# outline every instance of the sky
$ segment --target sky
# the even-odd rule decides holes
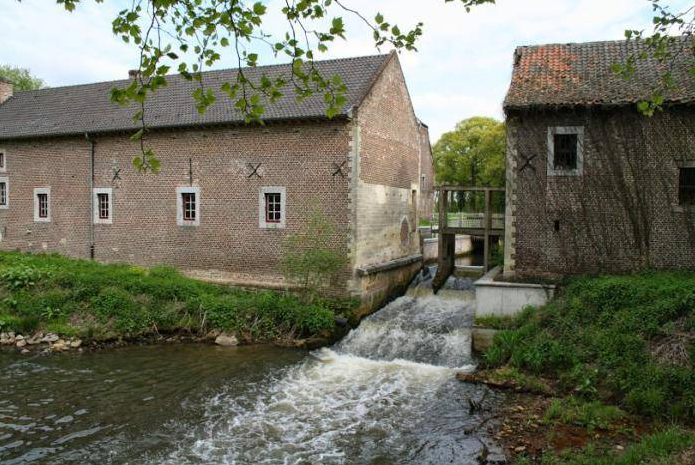
[[[343,0],[345,4],[369,17],[380,11],[391,23],[398,23],[403,30],[422,20],[425,33],[418,43],[418,52],[401,52],[400,58],[417,115],[430,127],[432,143],[444,132],[452,130],[458,121],[473,116],[488,116],[503,119],[502,102],[511,77],[513,53],[516,46],[525,45],[623,39],[625,29],[650,29],[651,9],[649,0],[497,0],[497,4],[476,7],[468,14],[458,1],[430,0]],[[137,67],[137,50],[111,33],[111,22],[116,14],[127,2],[123,0],[107,0],[103,5],[87,0],[73,13],[67,13],[52,0],[0,0],[0,63],[24,67],[53,87],[127,78],[127,70]],[[336,42],[322,58],[330,58],[387,53],[389,48],[375,49],[370,32],[357,18],[342,14],[348,30],[346,40]],[[284,33],[283,24],[277,15],[270,14],[263,27],[269,33]],[[262,51],[261,62],[267,64],[284,61]],[[269,11],[277,11],[285,0],[266,0]],[[214,68],[234,67],[234,63],[230,55]],[[674,0],[668,3],[676,9],[692,0]]]

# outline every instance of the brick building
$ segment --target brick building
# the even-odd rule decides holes
[[[314,204],[337,225],[333,245],[350,260],[336,292],[361,296],[366,305],[376,306],[397,286],[408,281],[421,263],[417,205],[421,186],[431,186],[431,161],[426,128],[415,116],[397,54],[384,55],[323,61],[316,64],[325,75],[339,74],[347,86],[347,103],[336,118],[326,119],[322,94],[297,102],[292,92],[266,108],[265,125],[248,125],[222,96],[203,116],[197,113],[191,93],[195,84],[175,76],[146,102],[149,132],[145,138],[163,164],[159,174],[141,174],[132,166],[140,146],[128,139],[135,129],[132,108],[119,108],[110,102],[110,88],[129,84],[128,80],[13,93],[10,84],[0,83],[0,248],[45,251],[109,262],[128,262],[140,265],[170,264],[194,276],[237,284],[275,288],[285,287],[279,268],[285,237],[303,228]],[[204,72],[204,85],[218,89],[225,80],[234,80],[234,70]],[[289,64],[246,70],[251,79],[289,73]]]
[[[693,55],[690,42],[678,39],[670,64],[675,85],[663,91],[665,107],[650,118],[637,111],[638,102],[648,99],[662,84],[661,78],[666,66],[653,58],[638,61],[634,76],[627,81],[612,71],[611,66],[645,50],[643,42],[625,41],[519,47],[515,53],[512,81],[504,105],[507,118],[507,201],[505,253],[505,274],[626,272],[646,266],[661,268],[695,268],[695,99],[695,78],[689,71]]]

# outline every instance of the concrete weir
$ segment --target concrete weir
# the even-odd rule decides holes
[[[540,306],[546,304],[555,296],[555,285],[515,282],[509,282],[496,280],[502,273],[502,267],[495,267],[481,278],[475,282],[476,306],[476,317],[495,316],[513,316],[528,306]]]

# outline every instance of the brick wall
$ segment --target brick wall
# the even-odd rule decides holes
[[[514,181],[508,184],[507,203],[507,270],[522,274],[604,272],[625,272],[645,266],[687,268],[695,268],[695,210],[678,208],[678,162],[695,160],[695,110],[675,107],[648,119],[632,109],[555,111],[515,113],[508,114],[508,166]],[[548,127],[582,126],[585,132],[583,148],[584,168],[580,176],[547,176]],[[527,168],[522,169],[527,159],[534,156]]]
[[[349,151],[349,127],[347,122],[328,122],[233,128],[208,128],[201,130],[155,131],[147,140],[163,163],[158,175],[137,173],[131,160],[138,155],[138,145],[130,142],[127,134],[96,137],[95,164],[95,187],[113,187],[113,223],[94,225],[95,258],[104,261],[125,261],[143,265],[166,264],[178,267],[235,273],[275,285],[281,280],[278,265],[284,238],[304,225],[312,202],[316,202],[338,226],[334,239],[335,248],[347,254],[348,204],[348,177],[333,176],[334,165],[345,161]],[[46,250],[83,258],[89,257],[90,191],[90,145],[83,137],[0,144],[7,152],[7,175],[10,185],[10,209],[0,211],[0,225],[6,232],[0,245],[3,249]],[[259,191],[262,186],[286,186],[286,229],[263,230],[258,227]],[[177,226],[176,187],[189,185],[189,158],[192,166],[193,185],[200,187],[200,227]],[[52,222],[43,224],[33,223],[33,187],[51,186]],[[261,164],[259,177],[249,177],[248,163]],[[120,180],[113,180],[115,168],[120,170]]]

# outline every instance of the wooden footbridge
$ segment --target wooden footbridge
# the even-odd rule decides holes
[[[435,290],[440,288],[455,269],[456,252],[455,247],[455,235],[468,235],[474,237],[482,237],[484,244],[484,255],[482,271],[486,272],[490,269],[491,249],[491,237],[504,237],[504,197],[505,187],[476,187],[443,185],[436,188],[438,195],[438,223],[436,231],[438,235],[438,269],[432,285]]]

